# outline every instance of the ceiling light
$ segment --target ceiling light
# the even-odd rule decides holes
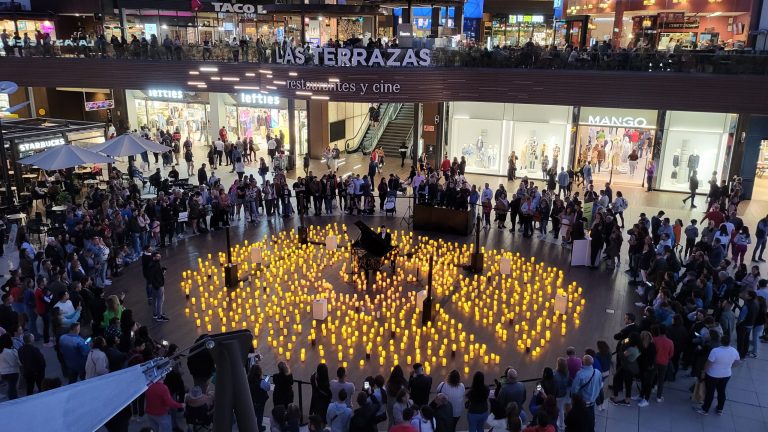
[[[263,74],[270,74],[271,72],[272,71],[261,69],[259,69],[259,72]]]
[[[205,83],[201,81],[188,81],[187,85],[205,85]]]
[[[267,85],[266,88],[269,89],[274,90],[278,89],[276,87]]]
[[[221,79],[221,78],[217,76],[214,76],[210,77],[211,80],[216,81],[220,81]]]
[[[287,83],[284,81],[280,81],[277,80],[273,81],[273,84],[278,85],[284,85]]]
[[[329,78],[328,80],[329,82],[333,82],[338,83],[340,80],[337,78]]]
[[[312,96],[313,94],[312,92],[300,91],[296,91],[295,94],[297,95],[308,96]]]
[[[198,71],[189,71],[189,74],[192,75],[198,75],[201,73]]]
[[[241,79],[237,77],[223,77],[222,80],[225,81],[238,81]]]
[[[255,77],[255,73],[251,72],[246,72],[245,75],[247,77]]]
[[[210,66],[204,66],[199,68],[199,70],[202,72],[218,72],[218,67]]]
[[[245,86],[238,85],[234,86],[235,89],[248,90],[260,90],[260,87],[258,86]]]
[[[311,99],[328,100],[329,100],[329,97],[327,96],[311,96]]]
[[[299,75],[295,72],[289,72],[289,76],[296,76]]]

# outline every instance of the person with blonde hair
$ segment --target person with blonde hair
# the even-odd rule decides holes
[[[110,325],[110,321],[114,318],[120,319],[124,309],[119,299],[116,295],[109,295],[105,301],[106,305],[106,309],[103,314],[103,318],[101,324],[102,328],[106,329]]]

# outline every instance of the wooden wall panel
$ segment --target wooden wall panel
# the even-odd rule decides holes
[[[191,61],[152,61],[14,57],[0,59],[0,79],[16,81],[20,86],[67,87],[95,87],[121,89],[173,88],[191,91],[238,92],[235,86],[258,86],[263,90],[285,97],[309,98],[297,95],[283,83],[292,80],[327,83],[331,79],[337,79],[340,85],[355,84],[356,92],[314,91],[313,95],[326,95],[332,100],[362,102],[412,102],[475,101],[597,106],[604,107],[768,114],[768,81],[765,76],[667,73],[618,72],[484,68],[412,68],[306,67],[244,63],[206,63]],[[383,84],[399,84],[399,92],[380,93],[372,92],[373,86]],[[219,72],[202,72],[198,75],[190,75],[189,71],[196,71],[202,66],[217,66]],[[189,85],[188,81],[204,81],[207,85],[205,90]],[[369,86],[365,95],[361,90],[363,85]],[[223,78],[238,78],[240,81],[227,81]]]

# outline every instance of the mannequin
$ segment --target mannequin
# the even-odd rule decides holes
[[[478,151],[479,152],[481,152],[483,150],[484,144],[482,136],[483,135],[479,136],[478,137],[476,143],[476,147]]]
[[[559,166],[560,146],[558,145],[554,145],[553,149],[552,158],[552,166],[559,170]]]
[[[700,156],[695,151],[689,156],[687,164],[688,170],[688,179],[690,179],[691,173],[696,170],[698,170],[698,168],[700,160]]]
[[[532,132],[530,137],[526,140],[525,147],[525,153],[526,157],[525,164],[525,169],[530,171],[536,169],[536,163],[538,159],[538,144],[537,140],[535,136],[535,132]]]

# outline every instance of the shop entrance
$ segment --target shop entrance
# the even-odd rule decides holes
[[[137,120],[140,126],[148,126],[151,131],[161,130],[180,131],[183,140],[189,137],[193,142],[208,143],[208,136],[206,132],[208,123],[208,104],[144,100],[136,99],[136,110]]]
[[[626,184],[638,186],[642,185],[644,180],[644,171],[652,152],[652,145],[655,133],[654,129],[597,126],[591,125],[580,125],[578,128],[577,147],[574,170],[578,170],[589,161],[592,167],[592,176],[595,189],[599,189],[604,183],[609,181],[614,184]]]

